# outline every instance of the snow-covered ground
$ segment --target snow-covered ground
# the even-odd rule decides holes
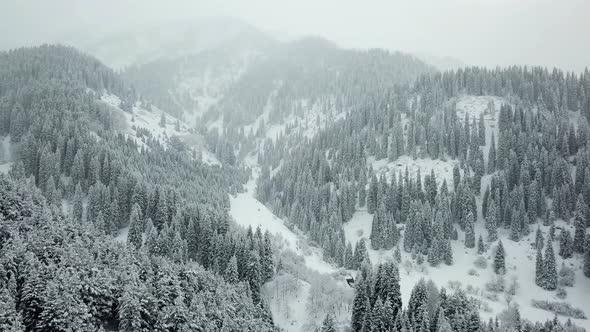
[[[110,94],[102,94],[101,100],[115,109],[119,111],[117,115],[125,119],[124,132],[135,140],[140,145],[145,145],[137,131],[141,128],[148,130],[154,138],[158,140],[165,148],[168,144],[169,137],[177,136],[183,141],[192,149],[201,154],[201,160],[205,163],[211,165],[221,165],[213,153],[207,150],[206,145],[203,139],[200,135],[192,133],[188,124],[181,120],[165,114],[165,126],[160,126],[163,112],[153,105],[151,111],[147,110],[139,103],[133,106],[133,114],[121,110],[120,105],[121,101],[118,96]]]
[[[275,215],[263,204],[254,198],[256,182],[259,172],[255,156],[251,154],[245,158],[244,163],[248,166],[253,168],[253,176],[246,185],[246,192],[230,197],[231,208],[230,214],[237,224],[246,227],[250,226],[254,229],[259,226],[263,232],[267,230],[274,236],[279,258],[284,269],[263,287],[263,295],[269,306],[273,315],[273,319],[277,325],[286,331],[298,332],[303,331],[314,331],[328,312],[335,313],[337,323],[343,326],[348,324],[350,317],[348,305],[352,303],[353,291],[345,282],[346,271],[336,267],[322,259],[322,249],[309,246],[306,237],[298,231],[290,229],[283,220]]]
[[[557,254],[559,250],[558,240],[553,242],[558,271],[562,263],[575,269],[576,277],[574,287],[566,287],[567,298],[563,300],[558,299],[555,291],[546,291],[535,285],[535,265],[536,251],[532,246],[535,239],[536,225],[531,227],[531,234],[517,242],[511,241],[507,230],[499,229],[499,235],[507,254],[506,262],[507,272],[504,278],[507,289],[514,279],[519,285],[516,295],[512,296],[505,293],[494,294],[486,289],[486,285],[495,275],[492,268],[493,254],[498,242],[487,243],[487,251],[482,255],[488,264],[486,269],[477,268],[473,262],[479,257],[475,249],[464,248],[464,234],[459,230],[459,240],[452,241],[453,253],[453,263],[450,267],[444,264],[432,268],[426,261],[420,265],[401,249],[402,259],[400,267],[402,298],[405,304],[409,299],[412,288],[421,278],[431,279],[440,287],[452,288],[459,284],[469,295],[481,300],[480,312],[483,318],[495,317],[510,304],[517,304],[522,317],[534,321],[543,321],[554,316],[553,313],[535,308],[531,304],[531,300],[541,300],[566,302],[590,315],[590,301],[586,298],[590,292],[590,279],[582,274],[582,258],[575,256],[564,261]],[[385,159],[375,161],[373,157],[368,160],[378,175],[385,172],[389,180],[393,171],[396,176],[401,168],[403,175],[407,166],[411,177],[415,178],[417,170],[425,177],[433,169],[440,184],[444,178],[452,190],[452,171],[455,160],[448,161],[425,159],[413,159],[405,155],[392,162]],[[499,107],[506,102],[500,98],[486,96],[482,97],[466,96],[457,100],[457,111],[459,119],[463,120],[466,111],[469,115],[470,121],[479,119],[479,114],[483,113],[486,127],[486,145],[482,147],[486,160],[491,141],[491,132],[495,133],[497,145],[498,133],[497,123]],[[344,224],[345,238],[354,246],[362,237],[369,243],[373,216],[363,209],[354,213],[352,220]],[[374,265],[394,258],[394,250],[369,250],[369,256]],[[480,212],[475,229],[477,238],[481,234],[485,240],[488,235]],[[590,320],[571,319],[578,325],[590,330]],[[572,226],[560,221],[557,226],[573,230]],[[482,179],[482,191],[491,176],[487,175]],[[541,226],[546,239],[548,232],[548,227]],[[478,197],[478,207],[481,211],[481,201]],[[568,317],[558,316],[561,320],[566,321]],[[493,108],[488,108],[489,102],[493,102]],[[554,238],[558,238],[559,230]]]
[[[0,173],[2,173],[7,174],[10,170],[11,167],[13,163],[11,162],[6,162],[8,163],[0,164]]]
[[[270,114],[273,109],[274,98],[282,83],[277,82],[275,90],[270,95],[266,105],[262,114],[251,124],[244,126],[244,131],[255,133],[263,122],[266,124],[265,137],[274,140],[287,133],[289,127],[294,129],[288,134],[300,134],[306,137],[311,138],[323,128],[325,128],[346,117],[345,110],[338,110],[333,106],[328,105],[318,102],[312,103],[308,100],[301,100],[291,103],[301,110],[298,114],[291,114],[279,123],[269,123]],[[332,105],[336,103],[332,100]]]
[[[238,225],[245,227],[251,226],[254,230],[259,226],[263,232],[268,231],[275,236],[284,247],[303,257],[308,268],[321,273],[331,273],[337,271],[335,267],[329,264],[322,259],[322,251],[318,248],[313,248],[308,246],[305,237],[288,228],[285,224],[283,220],[274,215],[268,208],[254,197],[257,174],[259,170],[254,168],[254,177],[246,184],[246,192],[240,193],[235,196],[230,195],[230,201],[231,205],[230,214]]]
[[[451,285],[460,283],[462,287],[470,295],[482,301],[481,314],[484,318],[495,317],[511,303],[517,303],[522,317],[534,321],[543,321],[554,314],[531,306],[531,300],[564,301],[583,310],[586,314],[590,315],[590,301],[586,298],[590,291],[590,279],[582,275],[582,257],[575,257],[565,260],[558,256],[559,244],[557,240],[553,242],[558,271],[563,261],[568,266],[575,268],[576,274],[575,287],[565,287],[568,294],[565,300],[557,299],[555,291],[546,291],[535,284],[535,264],[536,250],[532,247],[534,243],[536,226],[533,226],[529,235],[518,242],[509,240],[509,230],[499,229],[499,236],[503,243],[507,256],[506,260],[507,272],[504,278],[507,289],[513,279],[517,280],[519,288],[515,296],[509,296],[504,293],[496,294],[497,300],[491,300],[493,293],[486,290],[486,285],[494,275],[492,267],[494,250],[499,242],[487,243],[487,250],[482,256],[487,260],[487,268],[479,269],[473,264],[478,257],[477,250],[464,248],[464,234],[459,230],[459,240],[452,241],[453,255],[453,263],[450,267],[442,263],[437,267],[432,267],[425,261],[421,266],[411,259],[411,254],[402,251],[402,261],[400,267],[402,299],[406,305],[413,287],[421,278],[433,280],[439,287],[443,286],[449,289]],[[354,246],[362,237],[370,244],[372,215],[364,210],[356,212],[351,220],[344,225],[346,239]],[[394,259],[394,250],[369,250],[369,256],[373,265]],[[479,220],[476,225],[476,238],[481,234],[485,239],[487,235],[483,220]],[[590,330],[590,320],[572,319],[578,325]],[[546,239],[549,227],[541,226]],[[572,229],[572,226],[561,222],[558,226]],[[469,275],[469,270],[475,270],[477,275]],[[558,317],[566,322],[567,317]]]

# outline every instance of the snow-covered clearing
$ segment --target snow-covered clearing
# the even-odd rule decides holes
[[[495,275],[492,268],[493,254],[498,242],[487,243],[487,250],[482,256],[487,260],[487,268],[479,269],[473,263],[478,257],[477,250],[464,248],[464,233],[459,230],[459,240],[452,241],[453,255],[453,263],[450,267],[443,263],[436,267],[430,267],[426,261],[420,265],[401,249],[402,261],[400,265],[401,287],[403,301],[406,305],[413,287],[421,278],[433,280],[439,287],[451,288],[459,284],[469,295],[481,300],[480,312],[483,318],[495,317],[511,303],[518,304],[522,317],[534,321],[543,321],[554,314],[531,306],[531,300],[565,301],[583,310],[586,314],[590,314],[590,301],[586,298],[590,291],[590,279],[583,276],[580,256],[564,260],[556,254],[557,268],[560,269],[562,262],[576,270],[575,287],[566,287],[567,296],[565,300],[558,299],[555,291],[546,291],[535,284],[535,263],[536,251],[532,246],[535,239],[536,225],[531,227],[531,234],[517,242],[509,240],[509,230],[499,229],[499,236],[502,241],[507,254],[506,259],[507,272],[504,277],[506,289],[515,278],[519,286],[516,295],[512,296],[505,293],[495,293],[486,290],[486,285]],[[344,225],[346,239],[353,245],[363,237],[370,244],[371,225],[373,216],[364,210],[356,212],[351,220]],[[376,264],[394,259],[394,250],[368,250],[372,264]],[[481,234],[485,239],[487,235],[482,219],[476,223],[476,238]],[[572,319],[578,325],[590,330],[590,320]],[[546,238],[550,227],[540,226]],[[559,247],[557,240],[552,243],[557,254]],[[557,227],[573,227],[560,221]],[[474,270],[477,274],[469,275],[469,270]],[[561,320],[565,321],[569,318],[560,316]],[[491,300],[495,294],[498,300]]]

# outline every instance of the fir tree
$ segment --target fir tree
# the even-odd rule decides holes
[[[552,243],[548,243],[546,247],[545,256],[544,254],[543,283],[545,290],[555,290],[557,287],[557,280],[558,282],[556,266],[555,256]]]
[[[335,323],[333,319],[331,314],[327,314],[325,318],[322,323],[321,327],[319,331],[322,332],[336,332]]]
[[[576,208],[574,215],[574,225],[575,229],[573,243],[573,251],[577,253],[584,253],[585,246],[586,226],[586,219],[585,217],[587,213],[586,210],[587,208],[582,195],[580,194],[577,199]]]
[[[585,276],[590,278],[590,235],[587,235],[586,238],[586,246],[585,250],[584,259],[583,271]]]
[[[131,212],[129,224],[129,229],[127,238],[127,242],[133,244],[137,248],[141,248],[142,244],[143,222],[141,214],[141,209],[138,204],[134,204]]]
[[[474,248],[476,244],[475,240],[474,223],[474,219],[473,215],[470,210],[467,215],[466,219],[465,230],[465,247],[468,248]]]
[[[544,246],[544,239],[543,234],[540,228],[540,226],[539,225],[536,232],[535,241],[535,248],[538,249],[542,249]]]
[[[482,255],[485,251],[485,244],[484,244],[482,236],[480,235],[478,239],[478,254]]]
[[[500,240],[496,249],[496,253],[494,257],[494,272],[497,274],[504,274],[506,270],[505,267],[505,253],[503,245],[501,240]]]
[[[573,251],[572,243],[572,239],[570,231],[566,229],[562,229],[561,233],[560,234],[560,238],[559,255],[564,259],[566,259],[572,257]]]
[[[544,278],[545,280],[544,273],[544,263],[542,254],[541,249],[543,248],[539,247],[537,249],[536,261],[535,278],[535,283],[540,287],[544,287]]]

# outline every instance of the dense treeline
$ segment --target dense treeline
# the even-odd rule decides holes
[[[269,123],[283,122],[289,115],[301,116],[306,109],[317,107],[318,113],[324,113],[334,109],[350,109],[368,102],[388,92],[392,86],[411,82],[419,75],[433,71],[431,67],[410,55],[379,50],[358,51],[341,49],[325,40],[317,38],[305,38],[277,48],[271,51],[265,60],[254,63],[228,91],[225,98],[208,113],[204,119],[215,119],[222,115],[225,126],[234,127],[251,123],[269,107]]]
[[[195,324],[214,324],[203,329],[242,327],[252,330],[272,330],[272,321],[259,296],[260,286],[273,275],[273,256],[270,236],[259,231],[244,232],[230,226],[228,193],[235,193],[248,176],[247,170],[229,165],[212,168],[194,160],[179,141],[167,148],[154,139],[135,140],[122,134],[117,113],[96,99],[102,92],[121,93],[130,91],[118,77],[95,60],[70,49],[54,45],[0,53],[0,67],[4,70],[0,78],[0,136],[9,135],[17,153],[10,180],[3,179],[3,243],[18,245],[2,245],[3,269],[3,286],[16,281],[16,290],[2,303],[23,319],[10,320],[13,324],[24,324],[26,330],[95,330],[100,326],[117,326],[122,330],[144,330],[167,325],[177,318],[173,310],[200,304],[192,300],[204,288],[199,281],[186,281],[188,271],[206,269],[226,277],[227,285],[216,276],[201,271],[210,292],[211,301],[217,301],[210,315],[217,314],[216,306],[243,310],[220,315],[226,319],[186,316],[186,322],[178,321],[178,326],[161,327],[170,330],[196,329]],[[64,319],[59,305],[53,309],[47,298],[62,298],[66,301],[82,301],[84,308],[68,303],[67,314],[82,321]],[[137,276],[124,274],[122,257],[143,261]],[[81,279],[93,285],[63,290],[63,278]],[[128,225],[127,250],[115,243],[112,236]],[[40,238],[55,239],[51,245],[58,254],[48,259]],[[131,111],[135,101],[131,93],[121,109]],[[20,302],[30,288],[36,292],[29,302]],[[83,269],[72,268],[73,263],[60,256],[71,256]],[[169,289],[168,294],[153,285],[163,282]],[[42,292],[45,283],[55,285],[47,295]],[[112,276],[119,283],[115,286],[101,279]],[[92,303],[104,301],[107,308],[95,308]],[[77,246],[89,255],[76,256]],[[45,203],[31,186],[36,186],[47,202]],[[28,209],[37,211],[23,217],[18,216]],[[264,321],[250,325],[249,318]],[[102,275],[111,269],[120,272]],[[90,292],[82,297],[77,291]],[[31,269],[39,274],[25,274]],[[33,197],[20,201],[19,196]],[[26,228],[34,229],[35,238],[30,232]],[[63,208],[68,216],[60,215]]]
[[[356,208],[367,206],[367,210],[374,215],[370,245],[375,249],[394,247],[399,239],[397,224],[404,223],[403,249],[435,257],[429,260],[433,266],[442,261],[453,262],[448,241],[456,238],[455,223],[465,232],[465,247],[474,248],[478,237],[483,235],[490,241],[497,240],[497,227],[510,229],[512,240],[517,241],[530,232],[531,225],[542,219],[548,226],[557,218],[568,221],[576,214],[576,240],[570,241],[580,254],[585,252],[584,232],[590,218],[585,202],[590,201],[589,144],[590,127],[585,116],[590,84],[590,76],[587,71],[579,76],[555,71],[514,67],[495,71],[480,70],[476,68],[426,76],[418,80],[412,89],[399,87],[371,102],[346,113],[346,117],[310,139],[297,133],[265,142],[261,161],[264,167],[259,180],[258,197],[311,236],[336,263],[346,265],[346,251],[340,224],[349,220]],[[437,182],[435,174],[419,175],[414,180],[406,174],[378,174],[372,169],[369,157],[394,161],[401,155],[459,160],[453,172],[453,183]],[[480,95],[486,93],[499,95],[510,101],[497,111],[493,101],[478,117],[467,114],[460,120],[454,100],[463,93]],[[473,225],[478,215],[476,196],[481,198],[487,234],[475,234]],[[486,136],[486,120],[498,122],[498,131]],[[482,189],[482,177],[492,173],[488,186]],[[567,238],[568,229],[560,231]]]
[[[467,296],[464,291],[460,289],[450,292],[444,288],[438,289],[433,282],[419,281],[413,288],[407,306],[403,309],[399,281],[399,272],[395,263],[379,264],[375,270],[365,264],[361,269],[359,278],[355,287],[355,296],[352,315],[352,331],[422,331],[446,332],[515,331],[541,331],[545,332],[554,331],[585,331],[569,321],[565,324],[560,323],[556,318],[543,323],[539,322],[533,323],[527,320],[522,319],[517,306],[510,307],[503,320],[491,319],[487,322],[483,321],[479,315],[477,301]],[[322,331],[330,331],[330,320],[326,318]]]

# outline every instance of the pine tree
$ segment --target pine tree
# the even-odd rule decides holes
[[[235,255],[233,255],[228,262],[225,270],[224,275],[225,280],[229,283],[236,283],[239,281],[238,276],[238,274],[237,259]]]
[[[142,245],[142,237],[144,225],[143,224],[142,215],[141,209],[138,204],[134,204],[131,211],[129,225],[129,229],[127,238],[127,242],[133,244],[136,248],[140,248]]]
[[[482,255],[485,251],[485,244],[484,244],[482,236],[480,235],[478,239],[478,254]]]
[[[488,208],[488,213],[486,217],[486,227],[488,231],[488,242],[492,242],[496,240],[497,240],[497,209],[496,204],[494,200],[492,200]]]
[[[566,259],[572,257],[573,251],[573,243],[570,231],[566,229],[562,229],[561,233],[560,234],[560,238],[559,255],[564,259]]]
[[[73,201],[73,212],[72,210],[74,220],[78,222],[82,222],[83,220],[83,194],[82,189],[80,185],[80,183],[78,183],[75,188],[75,191]]]
[[[494,259],[494,272],[497,274],[504,274],[506,270],[505,269],[505,253],[503,245],[501,240],[500,240],[497,247],[496,252]]]
[[[584,274],[585,276],[590,278],[590,235],[587,235],[586,238],[586,245],[584,257],[584,264],[583,268]]]
[[[538,249],[542,249],[544,246],[544,239],[543,234],[540,228],[540,226],[539,225],[536,232],[535,241],[535,248]]]
[[[269,281],[273,277],[274,273],[274,267],[272,245],[270,237],[270,234],[267,229],[264,234],[264,239],[262,245],[260,260],[261,260],[261,269],[262,281],[263,283]]]
[[[379,186],[377,181],[377,177],[373,174],[369,187],[369,191],[367,197],[367,210],[370,214],[374,213],[378,206],[378,196]]]
[[[586,226],[586,219],[585,217],[587,213],[586,210],[587,208],[582,195],[580,194],[577,199],[576,208],[574,216],[574,225],[575,229],[573,243],[573,251],[577,253],[584,253],[585,246]]]
[[[545,290],[555,290],[557,287],[557,272],[556,267],[555,256],[552,243],[548,243],[546,249],[544,257],[544,263],[543,274],[544,278],[543,283]]]
[[[319,331],[322,332],[336,332],[335,323],[333,319],[331,314],[327,314],[325,318],[322,323],[321,327]]]
[[[445,251],[444,258],[445,264],[450,266],[451,265],[453,264],[453,253],[451,244],[450,240],[447,240],[445,247]]]
[[[544,263],[542,254],[541,249],[543,248],[539,247],[537,249],[536,261],[535,278],[535,283],[540,287],[544,287],[544,278],[545,280],[544,273]]]
[[[470,210],[467,215],[466,219],[465,230],[465,247],[468,248],[474,248],[476,244],[475,240],[474,225],[474,217]]]
[[[346,247],[344,261],[344,267],[347,269],[354,269],[354,257],[351,243],[349,242],[348,242]]]

